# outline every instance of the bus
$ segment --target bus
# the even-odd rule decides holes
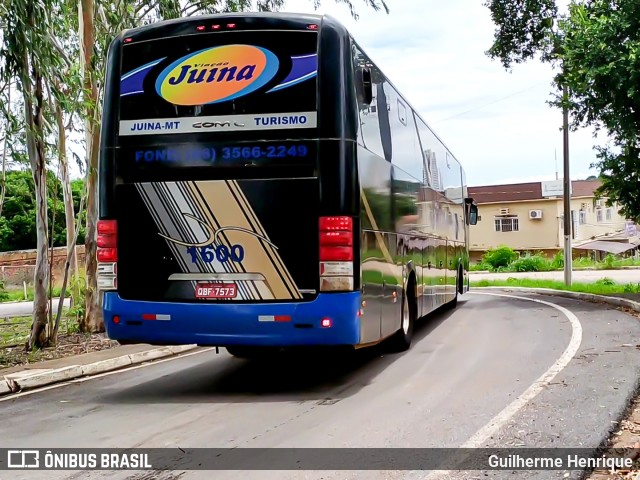
[[[257,13],[236,13],[202,16],[160,22],[122,32],[110,45],[107,61],[99,162],[98,281],[107,336],[121,343],[178,344],[224,347],[234,356],[249,357],[261,352],[298,347],[365,347],[384,342],[394,352],[410,348],[416,321],[442,306],[453,307],[469,287],[469,226],[477,221],[477,204],[468,196],[465,172],[457,159],[336,18],[325,15]]]

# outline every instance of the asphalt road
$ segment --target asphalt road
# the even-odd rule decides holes
[[[402,354],[388,354],[381,350],[362,350],[351,356],[333,355],[311,358],[285,358],[273,361],[245,361],[211,351],[31,394],[0,403],[0,447],[182,447],[449,447],[468,446],[597,447],[612,427],[635,388],[640,368],[640,319],[603,306],[544,296],[529,296],[562,306],[566,311],[529,300],[470,293],[454,312],[438,313],[427,320],[418,331],[411,350]],[[329,463],[325,472],[232,471],[146,472],[0,472],[0,478],[129,479],[308,479],[404,479],[425,478],[425,472],[396,471],[382,472],[331,471]],[[564,471],[531,473],[489,472],[490,478],[563,478]],[[485,475],[457,473],[450,478],[478,478]]]

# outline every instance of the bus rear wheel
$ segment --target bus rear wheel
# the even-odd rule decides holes
[[[391,351],[398,352],[406,351],[410,348],[412,341],[416,319],[417,310],[415,300],[412,296],[407,294],[407,291],[403,291],[402,298],[401,322],[400,329],[390,338],[390,347]],[[412,291],[413,283],[409,285],[408,292]]]
[[[459,266],[456,279],[455,295],[453,299],[449,303],[448,307],[452,309],[456,308],[458,303],[458,296],[463,293],[463,279],[464,281],[463,271],[461,266]]]

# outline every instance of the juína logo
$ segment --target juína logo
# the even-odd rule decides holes
[[[279,62],[275,54],[264,48],[248,45],[227,45],[201,50],[179,58],[161,72],[156,81],[156,91],[162,98],[175,105],[189,106],[225,102],[246,95],[262,87],[274,77],[278,70]]]

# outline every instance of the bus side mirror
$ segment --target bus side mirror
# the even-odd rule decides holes
[[[477,224],[478,216],[478,209],[477,204],[470,204],[469,209],[469,224],[471,225],[475,225]]]
[[[365,105],[370,105],[372,101],[373,97],[373,87],[371,78],[372,78],[370,69],[365,67],[359,67],[357,71],[357,81],[358,91],[360,98],[361,103]]]
[[[465,197],[464,201],[468,218],[468,225],[476,225],[478,218],[478,208],[477,204],[472,197]]]

